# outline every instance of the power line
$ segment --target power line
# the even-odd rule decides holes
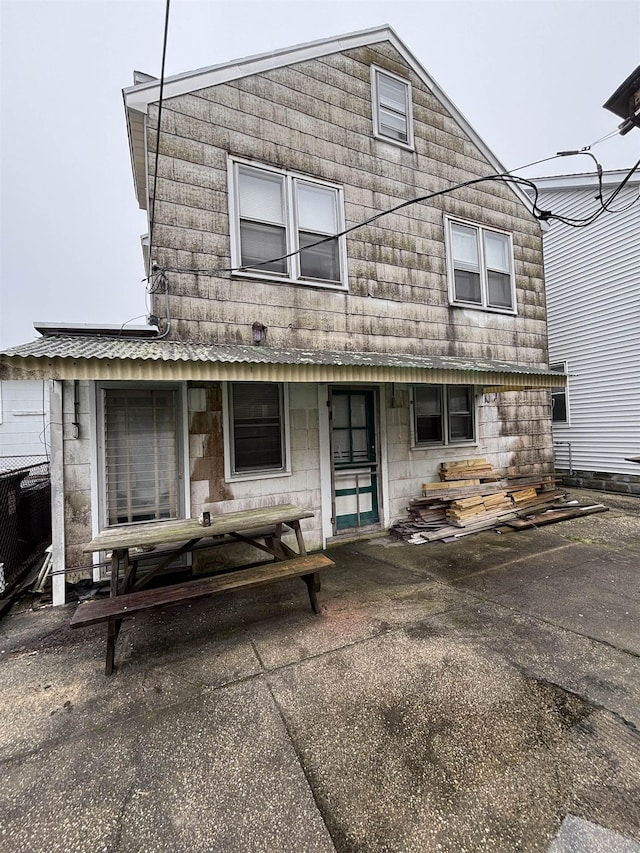
[[[162,115],[165,73],[165,65],[167,49],[169,16],[170,8],[170,0],[166,0],[163,44],[159,95],[157,124],[156,133],[156,144],[154,174],[152,206],[151,210],[149,228],[149,255],[148,262],[150,267],[152,263],[153,234],[155,221],[156,191],[157,187],[160,141],[161,119]]]

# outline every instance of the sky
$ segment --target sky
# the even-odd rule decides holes
[[[121,89],[132,84],[134,69],[160,76],[166,0],[0,0],[0,345],[2,349],[35,339],[34,322],[145,324],[147,312],[140,238],[147,230],[146,213],[138,208],[134,192]],[[288,0],[171,0],[166,70],[169,75],[388,23],[502,163],[510,170],[568,149],[581,149],[614,132],[613,137],[591,147],[604,169],[629,169],[640,155],[640,129],[623,136],[615,133],[620,120],[601,106],[640,62],[640,0],[420,0]],[[518,172],[527,177],[590,171],[592,162],[583,156],[555,160]]]

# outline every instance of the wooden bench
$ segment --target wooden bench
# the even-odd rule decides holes
[[[292,577],[301,577],[306,584],[312,608],[315,613],[320,613],[317,597],[320,588],[319,571],[336,565],[327,557],[320,553],[287,559],[166,586],[126,593],[108,598],[85,602],[79,605],[71,620],[70,627],[75,629],[107,621],[108,625],[105,673],[110,676],[114,668],[115,647],[122,620],[138,613],[159,607],[177,604],[218,594],[231,590],[257,587]]]

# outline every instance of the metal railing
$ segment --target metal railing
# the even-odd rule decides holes
[[[16,585],[42,555],[51,541],[51,490],[48,458],[39,456],[0,457],[0,597]]]

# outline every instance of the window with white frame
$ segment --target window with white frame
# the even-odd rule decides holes
[[[282,170],[231,160],[230,165],[231,182],[230,191],[233,266],[240,272],[267,278],[346,288],[346,262],[344,237],[336,237],[344,228],[343,195],[340,187]]]
[[[454,304],[510,313],[515,313],[515,290],[513,270],[513,255],[511,235],[475,224],[447,219],[446,223],[450,301]]]
[[[140,521],[180,518],[182,508],[181,470],[180,391],[176,388],[130,388],[108,386],[101,389],[99,410],[102,434],[103,519],[107,526]]]
[[[445,445],[476,441],[475,396],[473,386],[455,385],[420,385],[413,387],[412,399],[413,405],[413,438],[415,446]]]
[[[287,403],[285,389],[282,383],[252,382],[228,383],[227,390],[227,411],[229,467],[228,472],[230,476],[247,476],[255,473],[286,472],[288,455],[286,419],[287,415]]]
[[[569,421],[568,391],[566,386],[559,386],[551,389],[552,415],[552,422],[555,424],[567,424]],[[550,370],[556,372],[566,375],[567,371],[567,366],[566,362],[550,363]]]
[[[375,135],[406,147],[413,148],[412,106],[411,85],[408,81],[388,71],[372,66],[371,70],[372,80],[372,104],[374,131]]]

